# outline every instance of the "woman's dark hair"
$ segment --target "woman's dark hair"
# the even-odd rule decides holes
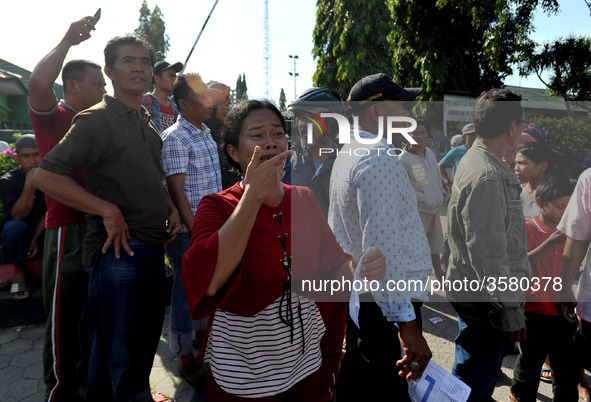
[[[273,104],[266,100],[248,100],[236,106],[227,116],[224,122],[222,133],[222,149],[227,160],[230,165],[242,172],[240,165],[231,158],[228,152],[228,146],[230,145],[239,150],[239,140],[242,129],[242,124],[251,112],[255,110],[267,109],[273,111],[278,117],[281,123],[283,130],[286,131],[286,124],[284,119],[279,110]]]
[[[545,173],[547,175],[554,175],[562,178],[566,178],[566,171],[564,165],[557,154],[548,146],[546,144],[539,142],[527,142],[522,144],[517,148],[516,153],[521,153],[537,165],[546,162],[547,166]]]
[[[536,197],[540,198],[541,205],[544,206],[550,202],[565,196],[571,196],[574,190],[574,186],[566,177],[559,177],[552,175],[547,175],[541,183],[536,187]]]

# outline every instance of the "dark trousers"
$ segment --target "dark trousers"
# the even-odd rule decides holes
[[[468,402],[491,401],[493,392],[501,370],[506,334],[493,327],[490,323],[483,321],[475,321],[469,318],[474,312],[468,314],[460,305],[452,304],[458,315],[459,332],[455,340],[455,357],[452,374],[464,382],[472,389]],[[484,317],[488,310],[488,303],[479,303]]]
[[[7,222],[6,222],[0,235],[0,245],[1,245],[7,260],[11,262],[16,261],[21,261],[25,260],[32,240],[33,231],[24,220],[12,220]]]
[[[123,249],[119,259],[115,258],[113,245],[104,254],[97,252],[92,267],[87,267],[90,274],[88,293],[88,319],[91,350],[89,365],[86,397],[87,401],[107,402],[112,401],[151,401],[149,378],[163,325],[165,304],[165,284],[164,247],[150,245],[132,237],[127,241],[134,254],[132,258]]]
[[[44,345],[44,378],[46,386],[46,397],[48,401],[75,401],[81,398],[78,394],[78,386],[85,387],[90,353],[86,315],[86,304],[88,288],[88,275],[81,264],[82,252],[82,244],[86,229],[86,223],[75,223],[52,229],[47,229],[44,248],[43,271],[43,300],[47,318]]]
[[[575,361],[573,336],[576,328],[576,324],[571,324],[561,316],[553,316],[526,312],[527,339],[521,342],[522,354],[517,357],[511,392],[521,402],[536,401],[541,369],[547,355],[549,356],[552,370],[552,385],[555,402],[578,400],[578,367]]]
[[[581,318],[580,323],[575,340],[575,352],[579,366],[584,367],[587,371],[591,371],[591,322],[585,320]]]
[[[370,293],[360,296],[359,329],[349,317],[347,325],[346,336],[347,343],[345,356],[341,363],[341,369],[337,382],[337,398],[338,402],[355,401],[410,401],[407,382],[405,378],[398,375],[400,368],[395,362],[401,359],[401,351],[397,327],[391,322],[386,319]],[[420,307],[421,303],[413,303],[417,317],[417,323],[421,323]]]
[[[319,383],[318,402],[332,401],[336,393],[336,382],[339,372],[342,354],[342,349],[348,315],[347,305],[345,303],[331,302],[317,302],[318,307],[322,315],[322,318],[325,324],[326,331],[321,340],[322,364],[318,372],[319,376]]]

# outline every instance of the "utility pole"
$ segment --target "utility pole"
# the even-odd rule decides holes
[[[296,86],[296,79],[299,74],[299,73],[296,72],[296,62],[298,58],[298,55],[289,55],[289,56],[293,61],[293,72],[288,72],[290,73],[288,74],[294,78],[294,99],[295,99],[297,95]]]
[[[265,98],[270,100],[270,87],[269,89],[270,81],[270,54],[269,31],[268,4],[268,0],[264,0],[264,37],[263,60],[263,68],[265,84]]]
[[[213,12],[217,5],[219,0],[216,0],[204,23],[192,47],[186,59],[182,69],[180,72],[181,74],[183,73],[192,54],[209,20]]]

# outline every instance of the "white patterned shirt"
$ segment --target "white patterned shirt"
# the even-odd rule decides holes
[[[432,265],[429,246],[417,208],[416,197],[406,173],[400,164],[394,150],[384,139],[376,144],[359,144],[352,135],[351,142],[340,149],[333,168],[330,184],[330,204],[328,221],[338,241],[346,253],[356,255],[372,246],[380,249],[386,258],[386,274],[380,282],[381,289],[372,294],[388,321],[408,322],[416,319],[410,299],[426,300],[426,282],[431,273]],[[359,131],[360,137],[368,139],[376,138],[375,134]],[[388,291],[388,281],[397,281],[397,290]],[[420,282],[415,291],[412,280]],[[407,288],[403,291],[399,289],[403,286]]]
[[[194,215],[201,199],[205,196],[222,190],[220,165],[216,142],[212,138],[209,128],[204,123],[200,130],[181,116],[179,116],[178,121],[162,133],[163,145],[161,159],[165,177],[181,173],[185,174],[183,189]],[[184,224],[182,229],[186,231]]]

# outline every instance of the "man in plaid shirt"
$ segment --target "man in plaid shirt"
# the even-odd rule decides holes
[[[211,117],[211,107],[208,95],[208,88],[197,74],[187,74],[178,76],[174,85],[173,98],[180,111],[180,116],[176,123],[163,132],[162,164],[170,195],[181,216],[183,231],[167,248],[168,254],[172,257],[174,270],[174,281],[171,306],[170,337],[170,350],[180,356],[179,371],[193,386],[204,370],[194,364],[192,338],[193,324],[182,280],[181,269],[182,256],[189,246],[193,222],[197,207],[202,197],[222,190],[220,166],[216,143],[213,139],[209,129],[203,122]],[[205,330],[206,321],[199,324],[204,328],[195,328]]]

